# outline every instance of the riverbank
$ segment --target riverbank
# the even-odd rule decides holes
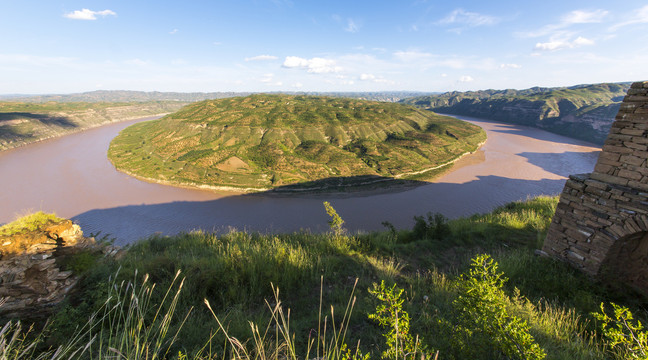
[[[50,103],[29,103],[6,101],[0,101],[0,151],[21,147],[29,144],[59,137],[114,123],[147,117],[158,118],[177,110],[185,104],[180,102],[153,102],[131,103],[88,103],[78,102],[62,103],[58,102]]]

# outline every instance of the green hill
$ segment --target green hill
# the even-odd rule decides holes
[[[111,102],[79,102],[63,103],[59,102],[33,103],[13,101],[0,102],[0,151],[24,145],[29,143],[70,133],[113,122],[154,115],[165,114],[176,110],[186,103],[172,102],[142,102],[138,103],[128,102],[117,103]]]
[[[335,182],[342,178],[352,178],[353,182],[367,182],[367,178],[410,178],[428,170],[448,163],[465,153],[474,151],[485,138],[485,132],[478,127],[461,121],[400,104],[364,101],[345,98],[259,94],[250,96],[205,101],[188,105],[177,112],[158,120],[136,124],[124,130],[111,144],[108,156],[119,170],[147,179],[179,185],[263,189],[314,181]]]
[[[611,83],[600,84],[553,88],[542,88],[536,87],[524,90],[490,90],[463,92],[450,92],[442,94],[407,99],[402,102],[437,112],[476,117],[536,127],[556,133],[600,144],[604,142],[622,100],[631,83],[609,84]]]

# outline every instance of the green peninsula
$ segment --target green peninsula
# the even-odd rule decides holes
[[[112,142],[107,156],[120,171],[152,181],[184,186],[262,190],[298,184],[306,184],[312,189],[328,188],[333,184],[340,186],[358,185],[391,179],[419,179],[434,170],[449,164],[466,153],[475,151],[486,138],[485,132],[475,125],[402,104],[313,96],[256,94],[251,96],[202,101],[188,105],[176,112],[158,120],[135,124],[121,132]]]

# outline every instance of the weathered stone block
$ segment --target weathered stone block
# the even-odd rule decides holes
[[[620,161],[624,164],[628,164],[636,166],[640,166],[644,163],[646,159],[641,157],[635,156],[634,154],[632,155],[624,155],[620,157]]]
[[[634,150],[620,145],[614,145],[604,144],[602,150],[605,152],[607,152],[615,154],[630,154],[634,152]]]
[[[622,134],[634,136],[643,136],[645,132],[645,130],[632,128],[624,128],[620,130],[621,135]]]
[[[592,173],[591,177],[596,180],[607,182],[612,184],[616,184],[624,186],[628,185],[628,179],[620,178],[621,177],[606,174],[596,173]]]
[[[642,176],[643,175],[635,171],[625,170],[627,169],[621,169],[618,174],[618,176],[629,180],[637,180],[637,181],[641,180]]]

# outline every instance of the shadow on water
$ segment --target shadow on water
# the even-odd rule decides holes
[[[516,154],[527,159],[529,163],[539,167],[548,172],[561,176],[575,173],[574,169],[578,169],[582,167],[584,163],[588,163],[595,164],[601,151],[579,152],[566,151],[561,153],[550,153],[524,152]]]
[[[376,175],[357,175],[353,176],[334,177],[288,185],[279,186],[267,191],[249,194],[250,195],[265,196],[298,197],[329,197],[333,194],[335,197],[354,196],[367,196],[382,192],[387,192],[391,193],[398,192],[429,184],[429,182],[414,180],[397,179],[392,177],[388,177]]]
[[[439,212],[451,218],[487,212],[505,203],[545,194],[553,195],[559,193],[564,185],[564,180],[545,179],[537,180],[524,180],[493,176],[481,176],[464,184],[444,183],[421,183],[416,187],[397,192],[379,192],[319,193],[314,196],[301,194],[274,196],[277,191],[229,196],[209,201],[181,201],[157,204],[128,205],[105,209],[95,209],[75,216],[71,219],[80,224],[86,233],[96,233],[109,234],[116,239],[116,244],[124,245],[156,233],[168,235],[200,229],[209,232],[223,233],[233,229],[269,233],[277,233],[301,231],[323,232],[328,230],[328,219],[321,202],[329,200],[345,222],[345,228],[353,232],[383,230],[382,221],[389,221],[398,228],[410,228],[414,225],[413,217],[431,212]]]
[[[528,125],[511,124],[511,126],[515,126],[515,128],[507,129],[503,129],[499,128],[490,130],[494,132],[532,138],[538,140],[556,143],[583,146],[588,146],[600,148],[602,144],[597,144],[583,140],[576,139],[565,136],[554,132],[550,129],[534,128],[535,129],[539,129],[544,131],[528,131],[523,127],[519,127]]]

